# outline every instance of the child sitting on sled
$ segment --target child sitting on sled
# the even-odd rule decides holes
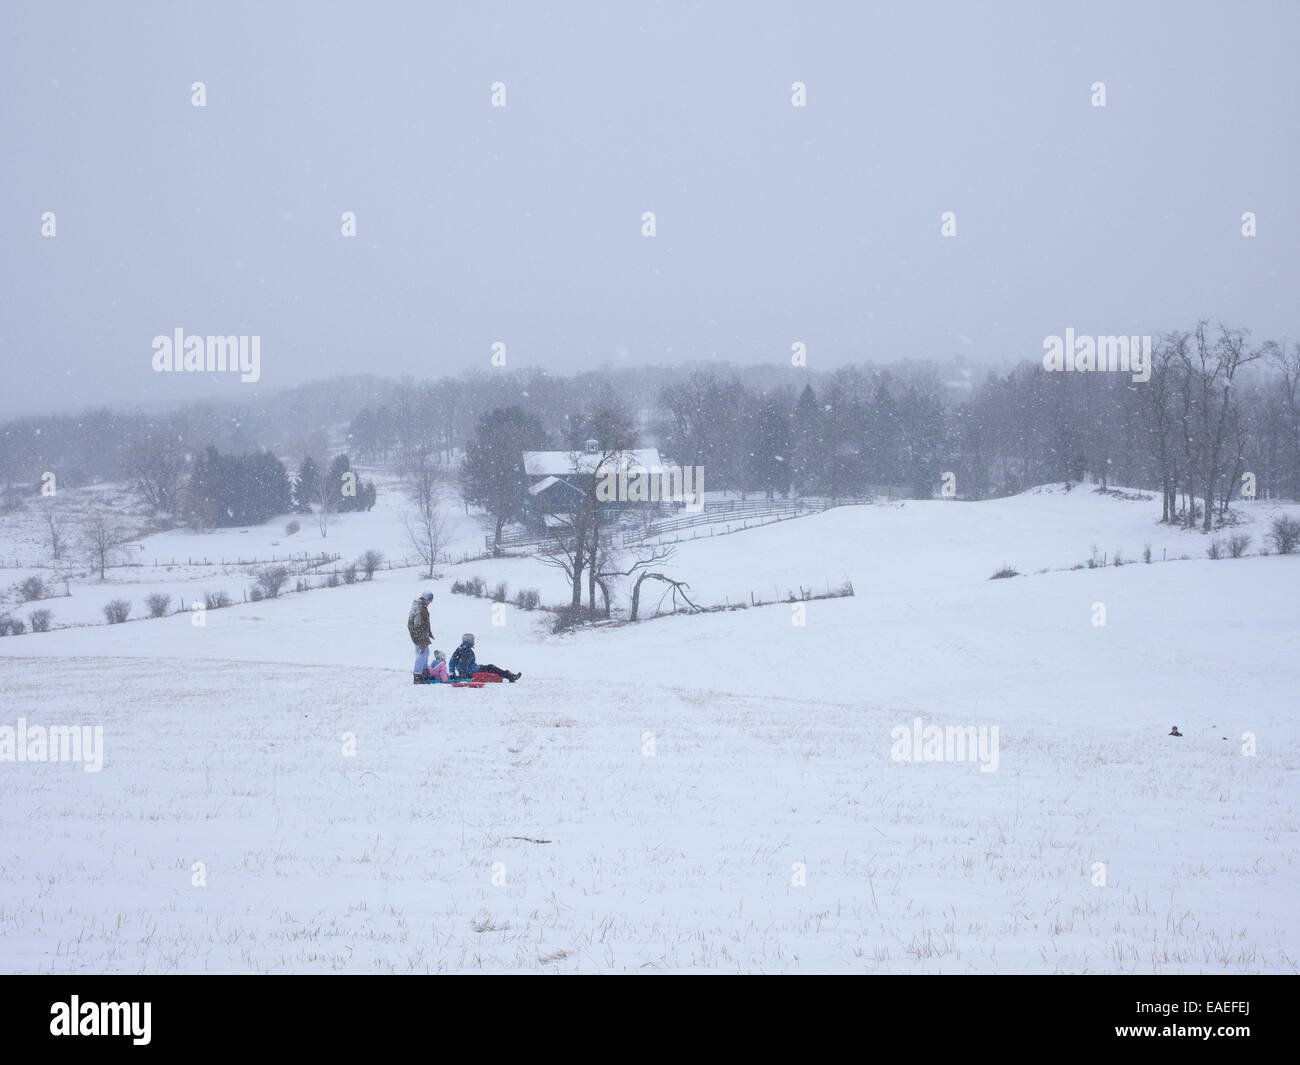
[[[474,633],[465,633],[459,646],[453,654],[450,662],[449,673],[452,681],[463,680],[471,680],[476,672],[496,674],[513,684],[523,675],[518,672],[511,672],[491,664],[477,664],[473,649],[475,640]]]
[[[426,669],[426,675],[428,683],[449,683],[447,662],[445,654],[440,650],[433,650],[433,660]]]

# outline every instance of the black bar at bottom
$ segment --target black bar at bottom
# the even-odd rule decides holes
[[[447,1040],[465,1038],[487,1052],[510,1046],[585,1046],[585,1053],[622,1057],[621,1049],[667,1039],[661,1050],[670,1057],[699,1044],[690,1031],[711,1044],[787,1038],[808,1048],[841,1031],[864,1051],[898,1041],[921,1049],[1024,1048],[1117,1049],[1128,1043],[1136,1053],[1200,1045],[1236,1056],[1283,1049],[1295,1032],[1294,981],[1283,977],[850,977],[832,992],[819,977],[752,982],[702,998],[679,982],[607,983],[608,999],[588,980],[579,991],[551,979],[515,985],[481,976],[472,984],[435,977],[221,976],[58,976],[2,977],[5,1051],[73,1048],[94,1053],[112,1042],[128,1052],[286,1050],[294,1052],[397,1049],[411,1042],[452,1050]],[[614,1042],[589,1042],[599,1032]]]

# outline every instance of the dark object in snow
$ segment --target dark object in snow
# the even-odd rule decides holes
[[[1185,735],[1179,731],[1177,726],[1175,724],[1168,735],[1171,736],[1176,736],[1180,737]]]

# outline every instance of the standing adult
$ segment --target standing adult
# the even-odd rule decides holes
[[[408,632],[416,651],[413,673],[413,684],[427,683],[426,671],[428,662],[428,650],[433,638],[428,607],[434,596],[432,591],[426,591],[413,602],[408,615]]]

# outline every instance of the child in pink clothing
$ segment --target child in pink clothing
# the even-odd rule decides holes
[[[430,683],[448,683],[448,677],[446,657],[442,651],[436,649],[433,653],[434,661],[430,663],[426,670]]]

